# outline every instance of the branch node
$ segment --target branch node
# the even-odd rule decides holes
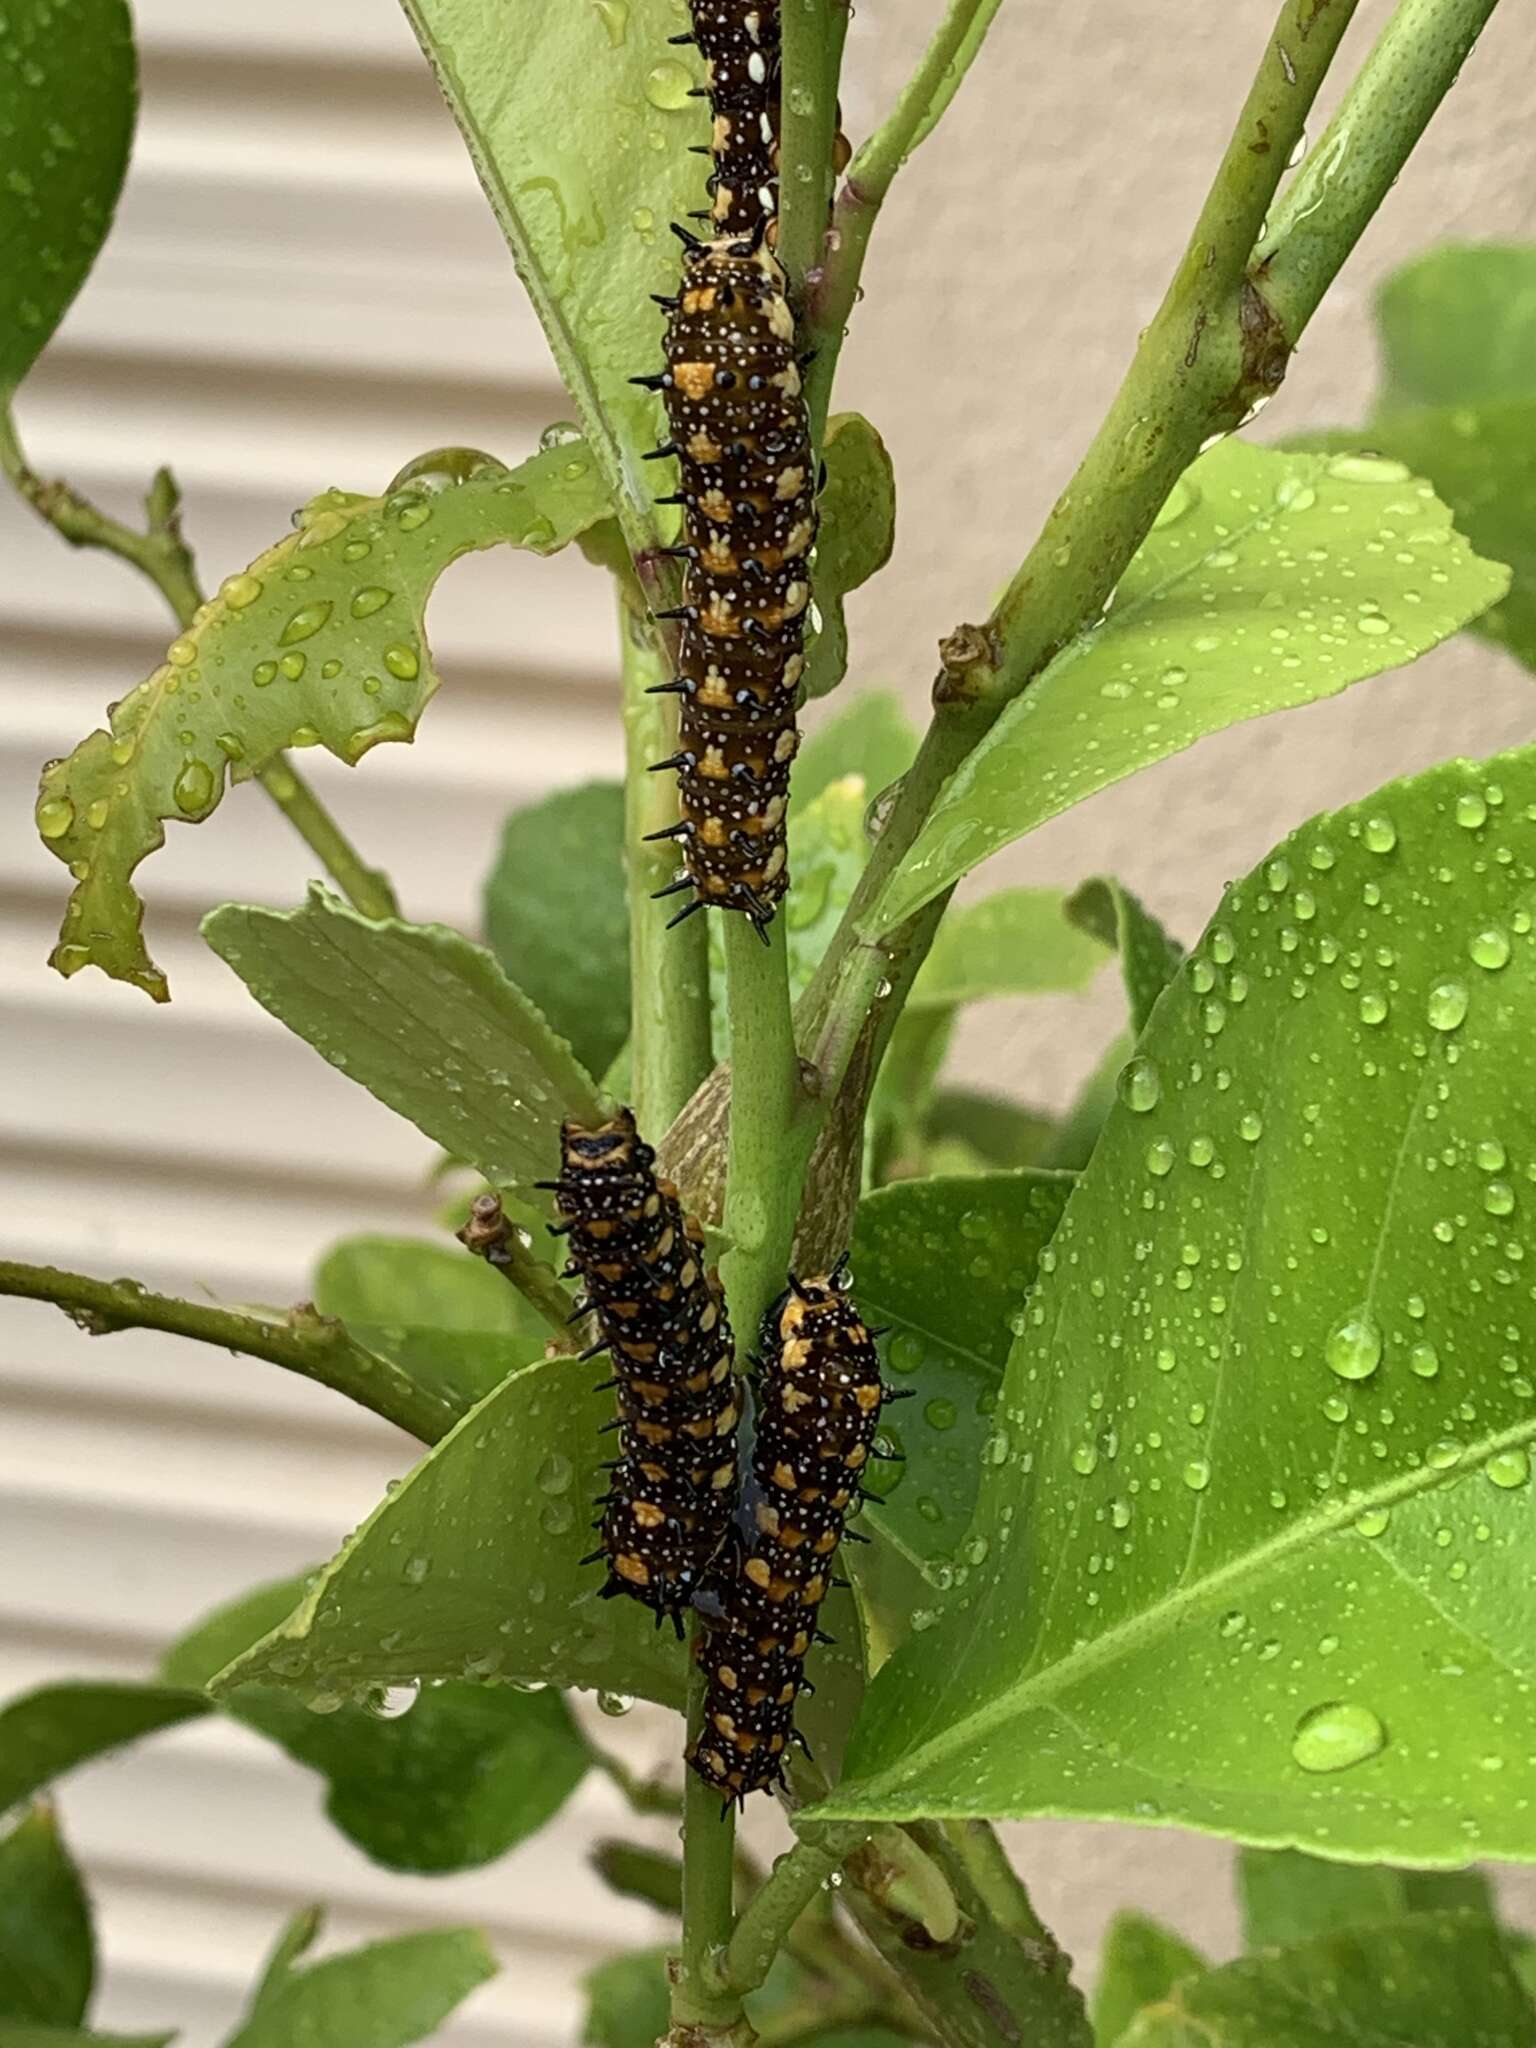
[[[940,673],[933,687],[934,705],[978,703],[991,695],[997,681],[998,649],[991,631],[986,627],[963,624],[939,642]]]

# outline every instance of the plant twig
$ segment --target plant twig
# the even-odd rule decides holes
[[[641,1130],[658,1133],[666,1129],[712,1067],[707,925],[702,915],[690,917],[674,930],[666,928],[680,901],[676,896],[652,900],[676,879],[679,863],[675,841],[647,842],[647,835],[677,823],[676,782],[669,776],[650,773],[651,765],[676,751],[676,718],[671,697],[649,694],[676,672],[663,660],[646,620],[621,596],[619,610],[626,751],[625,838],[631,960],[630,1093]]]
[[[559,1283],[551,1267],[534,1257],[516,1226],[506,1217],[499,1195],[486,1191],[473,1200],[467,1221],[455,1234],[467,1250],[498,1271],[522,1294],[552,1328],[564,1348],[570,1348],[572,1303],[570,1295]]]
[[[837,127],[837,92],[842,53],[849,17],[848,0],[798,0],[781,10],[782,54],[778,256],[793,284],[809,273],[826,235],[833,176],[833,148]]]
[[[357,1345],[340,1322],[304,1305],[283,1314],[247,1309],[239,1311],[153,1293],[132,1279],[103,1280],[57,1268],[0,1260],[0,1293],[53,1303],[90,1334],[99,1335],[137,1327],[161,1330],[267,1360],[347,1396],[428,1444],[438,1441],[461,1417],[467,1406],[414,1381],[397,1363]]]
[[[874,226],[897,172],[941,119],[978,50],[1002,0],[950,0],[947,12],[888,116],[856,153],[836,203],[824,261],[808,275],[807,338],[817,352],[805,384],[816,441],[825,425],[836,365],[858,293],[861,274]]]
[[[684,1777],[682,1939],[673,1986],[671,2014],[674,2035],[704,2048],[729,2048],[752,2039],[738,1995],[724,1980],[722,1965],[732,1933],[735,1809],[690,1768]],[[698,1738],[703,1722],[707,1677],[695,1659],[690,1662],[687,1722],[690,1743]],[[694,1617],[694,1634],[702,1624]]]
[[[1039,1918],[992,1825],[988,1821],[966,1819],[941,1823],[941,1830],[996,1923],[1022,1941],[1049,1942],[1049,1930]]]
[[[1498,0],[1400,0],[1329,124],[1273,210],[1268,229],[1256,249],[1253,269],[1270,307],[1294,343],[1397,178],[1410,153],[1469,56]]]
[[[725,1978],[734,1989],[746,1994],[762,1984],[779,1949],[784,1946],[796,1922],[839,1866],[870,1834],[867,1823],[835,1823],[815,1831],[814,1836],[800,1839],[777,1863],[766,1882],[747,1905],[731,1937],[725,1960]]]
[[[145,498],[146,525],[142,532],[110,517],[65,482],[44,480],[27,462],[10,409],[0,405],[0,468],[21,497],[71,545],[95,548],[114,555],[139,570],[161,594],[181,630],[191,627],[204,598],[180,523],[180,491],[169,468],[157,469]],[[400,915],[388,876],[366,864],[307,782],[280,751],[255,777],[318,858],[355,909],[373,919]]]

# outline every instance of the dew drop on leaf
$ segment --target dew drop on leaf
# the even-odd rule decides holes
[[[1330,1370],[1343,1380],[1357,1381],[1367,1379],[1378,1369],[1382,1354],[1382,1336],[1378,1325],[1367,1309],[1359,1308],[1349,1312],[1330,1331],[1325,1342],[1325,1358]]]
[[[1368,1706],[1355,1702],[1327,1702],[1310,1709],[1298,1722],[1291,1745],[1292,1759],[1305,1771],[1322,1774],[1345,1770],[1376,1755],[1386,1746],[1387,1734],[1378,1716]]]

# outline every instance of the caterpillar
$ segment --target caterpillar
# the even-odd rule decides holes
[[[620,1456],[608,1465],[609,1489],[599,1498],[601,1543],[582,1563],[606,1560],[609,1574],[600,1597],[633,1596],[683,1635],[682,1616],[728,1530],[737,1495],[736,1430],[742,1406],[731,1332],[715,1280],[705,1269],[700,1225],[682,1211],[676,1188],[653,1173],[654,1152],[639,1136],[632,1111],[624,1108],[596,1127],[562,1123],[560,1177],[550,1184],[562,1220],[550,1229],[568,1240],[567,1276],[579,1277],[585,1288],[576,1313],[594,1313],[600,1336],[581,1356],[611,1355],[617,1410]]]
[[[794,1723],[795,1703],[808,1686],[803,1667],[813,1642],[828,1640],[816,1625],[817,1611],[831,1584],[836,1551],[864,1494],[860,1480],[874,1448],[883,1403],[898,1396],[882,1382],[874,1338],[849,1297],[845,1259],[826,1275],[791,1283],[764,1318],[754,1395],[756,1428],[750,1469],[729,1541],[693,1602],[705,1621],[694,1650],[708,1681],[701,1726],[687,1753],[692,1769],[730,1803],[783,1782],[784,1753],[791,1740],[806,1746]]]
[[[771,245],[778,206],[780,27],[778,0],[693,0],[691,33],[671,39],[678,43],[695,43],[706,61],[706,84],[700,95],[709,98],[712,118],[710,192],[713,204],[702,217],[712,219],[718,235],[751,235],[766,221],[765,237]]]

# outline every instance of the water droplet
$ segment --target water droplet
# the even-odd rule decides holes
[[[597,1705],[600,1712],[612,1718],[620,1718],[630,1713],[637,1704],[633,1695],[600,1689],[597,1694]]]
[[[954,1428],[958,1417],[955,1403],[943,1398],[936,1398],[925,1404],[924,1419],[933,1430],[944,1432]]]
[[[1071,1452],[1071,1463],[1074,1470],[1081,1476],[1089,1476],[1095,1471],[1098,1461],[1098,1453],[1095,1447],[1086,1443],[1078,1443]]]
[[[376,613],[390,603],[392,593],[381,586],[364,586],[354,593],[350,606],[351,615],[357,619],[363,619]]]
[[[1367,1379],[1378,1369],[1382,1354],[1382,1337],[1379,1327],[1367,1309],[1361,1307],[1350,1312],[1335,1325],[1325,1341],[1325,1359],[1330,1369],[1340,1378],[1351,1381]]]
[[[1263,1135],[1263,1119],[1256,1111],[1247,1111],[1242,1116],[1239,1123],[1239,1134],[1246,1142],[1254,1143]]]
[[[429,1557],[423,1554],[415,1554],[406,1559],[402,1569],[402,1576],[407,1583],[414,1586],[422,1584],[430,1573],[431,1561]]]
[[[1468,990],[1461,982],[1447,981],[1437,985],[1430,993],[1427,1005],[1427,1021],[1433,1029],[1448,1033],[1458,1028],[1465,1019],[1469,1004]]]
[[[1447,1437],[1434,1440],[1425,1451],[1425,1462],[1434,1470],[1448,1470],[1458,1464],[1464,1454],[1464,1447],[1458,1439]]]
[[[38,805],[35,815],[38,830],[44,839],[53,841],[63,837],[74,823],[75,814],[74,805],[67,797],[44,798]]]
[[[187,637],[179,637],[171,643],[167,650],[166,660],[174,667],[185,669],[196,660],[197,650],[195,642]]]
[[[1475,964],[1488,971],[1496,971],[1504,967],[1510,958],[1511,946],[1508,936],[1498,927],[1488,927],[1474,935],[1469,944],[1469,954]]]
[[[1176,1160],[1176,1151],[1172,1142],[1165,1136],[1154,1141],[1148,1148],[1146,1155],[1147,1170],[1155,1177],[1162,1178],[1171,1172]]]
[[[1487,804],[1482,795],[1476,792],[1465,792],[1458,798],[1455,809],[1456,824],[1467,830],[1478,830],[1486,823],[1488,812]]]
[[[1332,457],[1326,465],[1328,475],[1342,482],[1383,485],[1406,482],[1412,473],[1403,463],[1393,458],[1363,454],[1349,454]]]
[[[419,1679],[404,1683],[375,1688],[368,1696],[365,1708],[372,1718],[387,1721],[399,1719],[411,1711],[420,1697],[421,1685]]]
[[[198,814],[207,809],[214,795],[215,784],[213,772],[206,763],[194,757],[185,761],[173,784],[173,795],[179,809],[189,816]]]
[[[333,607],[330,600],[322,600],[301,608],[291,616],[279,636],[279,645],[288,646],[308,639],[321,630],[329,620]]]
[[[1362,1023],[1373,1026],[1383,1023],[1388,1016],[1389,1006],[1387,1000],[1378,992],[1370,991],[1359,996],[1358,1013]]]
[[[1292,1759],[1304,1770],[1319,1774],[1341,1771],[1377,1755],[1386,1746],[1387,1734],[1379,1718],[1368,1707],[1354,1701],[1326,1702],[1309,1710],[1298,1723],[1291,1744]]]
[[[1425,1341],[1416,1344],[1410,1349],[1408,1362],[1412,1371],[1421,1378],[1432,1379],[1438,1374],[1440,1367],[1438,1352],[1432,1343]]]
[[[1516,1198],[1514,1190],[1510,1183],[1504,1180],[1495,1179],[1488,1183],[1483,1192],[1483,1207],[1487,1213],[1500,1217],[1510,1215],[1516,1207]]]
[[[219,587],[219,598],[232,610],[241,610],[252,604],[263,594],[263,584],[259,578],[247,572],[242,572],[225,578]]]
[[[1385,1508],[1374,1508],[1363,1511],[1357,1518],[1354,1524],[1355,1530],[1364,1537],[1375,1538],[1384,1533],[1390,1523],[1390,1511]]]
[[[645,85],[645,96],[653,106],[662,111],[678,111],[686,106],[694,84],[693,75],[680,63],[668,58],[654,66],[648,74]]]
[[[1481,1170],[1492,1173],[1501,1171],[1507,1163],[1507,1155],[1503,1145],[1498,1139],[1488,1138],[1477,1142],[1474,1155],[1476,1163]]]
[[[408,646],[399,643],[386,649],[383,658],[384,664],[393,676],[404,681],[411,681],[418,677],[420,665],[417,653]]]
[[[1209,1484],[1211,1476],[1211,1469],[1208,1461],[1201,1459],[1192,1459],[1183,1466],[1182,1476],[1183,1482],[1191,1491],[1203,1492]]]
[[[1524,1486],[1530,1478],[1530,1460],[1527,1452],[1523,1447],[1513,1446],[1491,1455],[1482,1469],[1495,1486],[1505,1490],[1514,1490]]]
[[[308,660],[302,651],[292,651],[282,656],[279,662],[280,671],[289,681],[298,681],[304,673]]]
[[[1134,1113],[1145,1113],[1155,1108],[1161,1097],[1162,1086],[1160,1073],[1154,1062],[1146,1057],[1138,1057],[1131,1060],[1120,1072],[1117,1082],[1117,1092],[1122,1103]]]

